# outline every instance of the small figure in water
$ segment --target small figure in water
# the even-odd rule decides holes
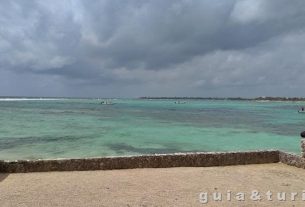
[[[301,107],[301,111],[304,111],[304,107]]]

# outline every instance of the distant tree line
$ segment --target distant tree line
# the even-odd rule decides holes
[[[265,97],[265,96],[253,98],[232,97],[192,97],[150,97],[144,96],[146,97],[140,97],[140,99],[157,99],[161,100],[165,99],[174,100],[184,99],[195,100],[235,100],[240,101],[238,100],[251,101],[265,101],[263,100],[270,101],[305,101],[305,98],[301,97],[268,97],[270,96]]]

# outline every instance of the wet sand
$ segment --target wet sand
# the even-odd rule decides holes
[[[276,206],[305,206],[305,201],[302,201],[302,191],[305,190],[305,170],[278,163],[276,164],[265,164],[241,166],[182,168],[138,169],[99,171],[50,172],[39,173],[11,174],[0,174],[0,202],[1,206],[118,206]],[[251,190],[259,190],[262,200],[260,201],[254,201],[250,199]],[[200,192],[208,192],[207,204],[200,203],[199,198]],[[287,192],[286,201],[278,201],[277,196],[277,192]],[[212,195],[215,192],[222,192],[222,201],[214,201]],[[235,197],[238,192],[245,192],[245,201],[237,201]],[[273,193],[272,197],[273,201],[268,201],[266,194],[269,189]],[[291,192],[296,192],[299,194],[295,197],[295,201],[291,201]],[[227,201],[227,191],[230,190],[231,201]],[[203,196],[201,201],[205,201]]]

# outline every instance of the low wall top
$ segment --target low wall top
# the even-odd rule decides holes
[[[204,167],[217,166],[236,165],[253,164],[274,163],[279,162],[279,151],[273,150],[269,150],[265,151],[235,152],[218,152],[186,153],[146,155],[139,156],[117,157],[86,158],[82,159],[70,159],[48,160],[28,160],[6,161],[0,161],[0,172],[7,173],[41,172],[52,171],[73,171],[96,170],[126,169],[141,168],[157,168],[180,167]]]

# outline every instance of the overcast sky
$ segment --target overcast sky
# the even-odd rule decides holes
[[[268,96],[305,96],[305,0],[156,0],[109,0],[105,1],[49,0],[0,0],[0,96],[51,96],[114,97],[163,96],[196,96],[231,97],[241,96],[245,97]]]

